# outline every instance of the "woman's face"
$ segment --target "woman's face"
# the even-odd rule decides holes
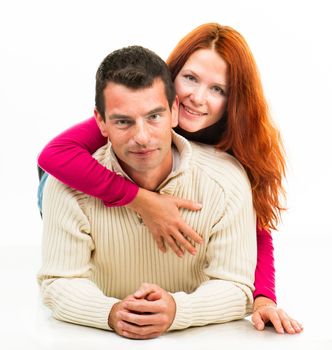
[[[177,95],[178,95],[180,104],[179,109],[179,126],[183,129],[190,132],[194,132],[207,127],[215,123],[221,118],[224,113],[226,108],[228,87],[228,68],[226,63],[214,50],[208,49],[200,49],[192,54],[186,62],[176,77],[174,82]]]

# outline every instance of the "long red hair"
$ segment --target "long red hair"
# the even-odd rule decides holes
[[[209,48],[216,51],[228,65],[229,82],[227,107],[225,117],[227,119],[226,128],[220,137],[220,140],[216,147],[235,156],[241,163],[247,172],[251,185],[253,196],[253,202],[257,215],[257,223],[260,228],[275,229],[280,219],[281,210],[284,210],[281,200],[285,193],[282,182],[285,175],[285,156],[280,134],[270,118],[269,109],[264,95],[260,77],[255,61],[248,45],[242,35],[229,26],[222,26],[217,23],[207,23],[198,27],[185,36],[178,44],[169,56],[167,63],[171,72],[173,81],[191,54],[197,50]]]

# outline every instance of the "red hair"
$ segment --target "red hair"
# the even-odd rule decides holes
[[[178,44],[169,56],[167,63],[171,72],[173,81],[191,54],[200,49],[211,49],[217,52],[228,65],[228,78],[229,82],[227,107],[225,115],[227,119],[226,128],[220,136],[220,140],[216,147],[235,156],[245,169],[250,180],[253,196],[253,202],[257,215],[257,223],[260,228],[276,229],[283,207],[281,203],[281,198],[285,193],[282,183],[285,173],[285,158],[283,146],[279,132],[271,120],[267,103],[264,94],[258,70],[255,61],[248,45],[242,35],[230,27],[220,25],[216,23],[207,23],[198,27],[185,36]]]

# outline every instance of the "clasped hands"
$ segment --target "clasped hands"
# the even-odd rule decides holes
[[[109,315],[108,324],[118,334],[125,337],[133,339],[149,339],[157,337],[165,333],[172,323],[174,319],[176,310],[176,305],[172,296],[162,288],[155,284],[143,283],[138,290],[113,306]]]

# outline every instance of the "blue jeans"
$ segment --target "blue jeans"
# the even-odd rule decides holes
[[[45,184],[48,177],[48,173],[47,173],[40,168],[38,166],[39,182],[38,191],[37,195],[38,199],[38,207],[40,211],[41,217],[42,215],[42,205],[43,193]]]

